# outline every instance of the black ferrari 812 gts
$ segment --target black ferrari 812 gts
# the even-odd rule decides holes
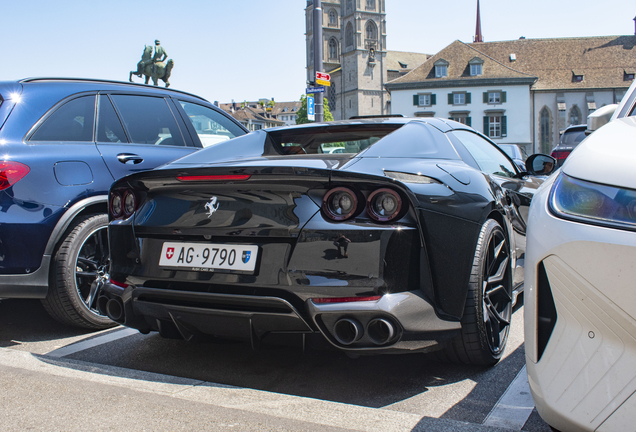
[[[109,280],[102,288],[98,303],[100,310],[118,323],[147,332],[190,340],[200,335],[249,340],[256,346],[272,334],[298,334],[301,339],[318,337],[351,355],[439,350],[449,361],[490,366],[499,360],[505,348],[514,302],[523,285],[526,217],[531,198],[547,172],[540,171],[554,159],[544,155],[532,155],[527,162],[528,172],[520,172],[511,159],[488,138],[455,121],[431,118],[378,118],[303,125],[262,130],[212,146],[151,171],[134,174],[117,181],[111,188],[109,238],[111,258]]]

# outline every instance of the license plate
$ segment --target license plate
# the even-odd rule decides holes
[[[159,263],[160,266],[188,268],[195,271],[212,271],[216,269],[220,269],[246,271],[254,271],[259,246],[253,245],[204,244],[198,243],[168,242],[164,242]]]

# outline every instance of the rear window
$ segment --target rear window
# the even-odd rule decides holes
[[[564,145],[575,145],[579,143],[586,137],[585,130],[575,130],[568,131],[566,130],[562,135],[560,143]]]
[[[373,125],[366,127],[357,125],[353,127],[346,126],[340,127],[315,127],[269,132],[269,137],[278,153],[285,155],[322,154],[356,154],[361,152],[398,128],[403,125]]]

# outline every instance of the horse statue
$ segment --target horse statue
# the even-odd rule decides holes
[[[141,60],[138,62],[136,71],[130,71],[129,77],[129,81],[133,82],[132,76],[135,75],[140,78],[145,74],[145,84],[148,84],[151,77],[153,81],[153,85],[157,86],[159,80],[165,81],[165,87],[170,87],[169,79],[172,69],[174,66],[174,62],[171,58],[167,61],[153,63],[152,56],[153,47],[150,45],[145,45]]]

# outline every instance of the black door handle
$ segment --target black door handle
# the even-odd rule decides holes
[[[117,155],[117,159],[122,163],[125,164],[131,161],[135,164],[139,164],[139,163],[143,162],[143,158],[135,154],[126,153],[122,153]]]

